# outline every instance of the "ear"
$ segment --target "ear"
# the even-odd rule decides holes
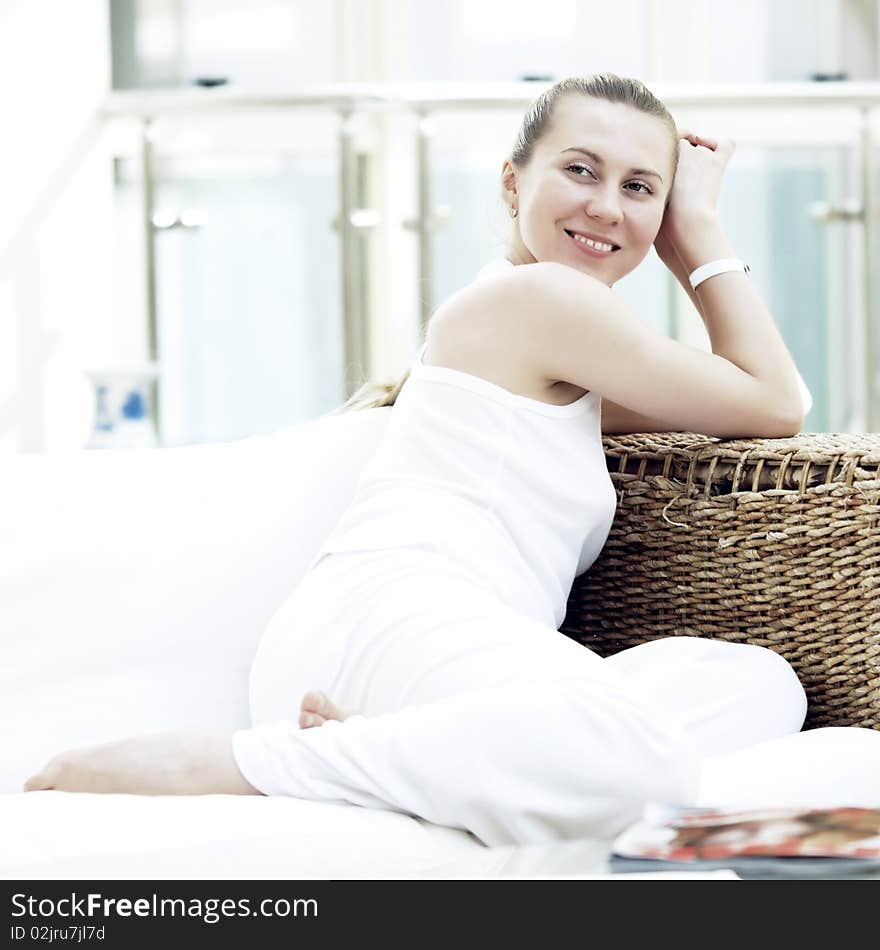
[[[517,194],[517,173],[509,159],[505,159],[502,166],[501,178],[502,192],[508,197],[515,197]]]

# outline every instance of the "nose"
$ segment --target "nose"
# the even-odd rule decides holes
[[[623,218],[619,194],[615,186],[597,188],[591,192],[586,209],[588,216],[610,223],[617,223]]]

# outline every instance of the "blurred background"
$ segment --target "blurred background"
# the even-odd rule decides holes
[[[0,0],[0,110],[5,131],[0,161],[0,453],[62,452],[84,448],[185,445],[268,433],[333,410],[366,379],[395,381],[411,361],[430,313],[502,250],[510,223],[500,199],[499,174],[526,106],[545,86],[567,75],[608,70],[641,78],[666,101],[679,124],[735,138],[739,147],[728,172],[719,212],[737,251],[748,262],[814,398],[804,431],[875,431],[880,417],[880,380],[877,373],[880,155],[880,0],[616,0],[444,0]],[[699,317],[654,255],[616,287],[646,321],[683,341],[710,348]]]

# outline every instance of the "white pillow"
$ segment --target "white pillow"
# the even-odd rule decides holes
[[[378,445],[392,410],[384,408],[329,415],[268,435],[233,442],[164,449],[84,451],[62,455],[20,455],[4,458],[0,485],[0,791],[19,791],[25,778],[58,751],[141,733],[181,727],[239,728],[248,726],[247,680],[250,663],[265,625],[298,581],[352,497],[358,475]]]
[[[729,808],[866,806],[880,808],[880,732],[870,728],[848,727],[824,727],[777,738],[727,754],[708,758],[703,765],[697,804],[709,807]]]

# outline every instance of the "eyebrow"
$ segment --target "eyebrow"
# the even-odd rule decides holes
[[[560,154],[571,151],[575,151],[585,154],[598,164],[602,165],[605,161],[598,154],[588,149],[580,147],[571,147],[564,150]],[[663,182],[662,176],[658,173],[650,169],[638,169],[634,168],[630,170],[630,174],[653,176]]]

